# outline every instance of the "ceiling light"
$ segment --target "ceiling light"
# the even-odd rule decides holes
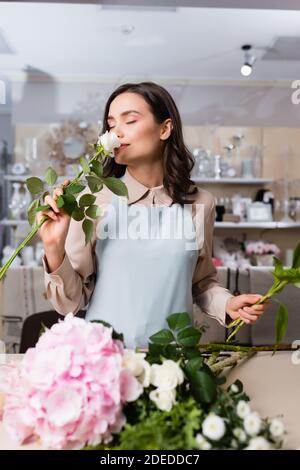
[[[251,45],[244,45],[240,48],[244,51],[244,62],[242,66],[241,67],[241,74],[246,77],[250,75],[252,75],[251,74],[253,70],[253,65],[256,60],[256,56],[252,55],[250,51],[252,47]]]

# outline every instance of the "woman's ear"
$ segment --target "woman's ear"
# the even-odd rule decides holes
[[[160,137],[161,140],[166,140],[170,137],[173,127],[172,119],[168,118],[161,124]]]

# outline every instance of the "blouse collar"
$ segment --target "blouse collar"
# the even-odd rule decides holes
[[[170,206],[173,202],[172,198],[168,194],[165,189],[163,185],[157,186],[158,187],[149,188],[141,183],[133,177],[130,173],[126,167],[125,173],[122,179],[128,189],[128,204],[132,204],[138,201],[142,198],[148,193],[152,193],[154,197],[155,202],[163,205]]]

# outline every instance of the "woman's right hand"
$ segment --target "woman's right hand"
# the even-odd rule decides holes
[[[37,223],[39,223],[43,217],[47,216],[48,218],[40,228],[38,232],[43,242],[45,249],[50,248],[57,248],[59,252],[64,250],[65,243],[71,219],[71,217],[62,209],[64,208],[59,209],[56,202],[59,196],[63,194],[63,188],[61,187],[55,189],[52,196],[48,195],[44,198],[44,204],[50,205],[51,209],[38,212],[36,218]],[[65,180],[62,186],[66,186],[69,184],[69,180]]]

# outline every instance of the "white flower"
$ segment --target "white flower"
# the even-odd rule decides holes
[[[236,439],[232,439],[231,442],[231,448],[233,449],[237,449],[238,447],[238,443]]]
[[[175,402],[176,395],[176,391],[173,389],[167,390],[163,390],[157,389],[150,392],[149,397],[156,405],[160,410],[165,411],[169,411],[173,408],[172,407]]]
[[[238,393],[239,389],[236,384],[232,384],[230,387],[230,389],[232,392],[233,393]]]
[[[199,449],[204,450],[210,450],[211,448],[211,444],[204,438],[202,434],[198,433],[195,437],[195,439]]]
[[[181,369],[177,363],[171,360],[165,360],[162,365],[154,364],[151,366],[150,379],[151,384],[157,387],[161,390],[166,390],[175,389],[179,384],[183,383],[184,379],[183,373]]]
[[[123,359],[124,367],[129,369],[141,384],[144,387],[148,387],[150,384],[150,375],[151,367],[149,363],[145,359],[146,353],[138,353],[133,350],[125,349]]]
[[[275,418],[275,419],[272,420],[270,426],[270,432],[272,436],[272,437],[277,438],[282,436],[284,432],[284,426],[281,420]]]
[[[246,438],[246,434],[245,431],[241,428],[235,428],[233,431],[234,436],[241,442],[245,442],[247,437]]]
[[[250,408],[248,404],[248,403],[243,400],[240,400],[237,405],[237,415],[242,419],[244,419],[250,412]]]
[[[113,152],[114,148],[119,148],[120,144],[119,140],[117,136],[114,132],[110,131],[111,132],[107,131],[102,135],[99,137],[97,144],[102,145],[105,151],[113,156]]]
[[[261,426],[261,419],[258,413],[254,412],[253,412],[249,414],[244,418],[244,427],[247,434],[251,436],[255,436],[259,433]]]
[[[270,450],[270,443],[263,437],[254,437],[256,438],[251,438],[249,444],[246,448],[246,450]]]
[[[226,428],[225,427],[224,420],[220,417],[212,413],[206,417],[202,424],[202,430],[204,435],[210,439],[216,441],[220,439],[224,436]]]

